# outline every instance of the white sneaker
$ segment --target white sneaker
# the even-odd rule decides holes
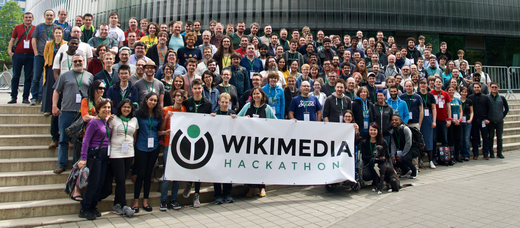
[[[193,196],[193,207],[197,208],[201,206],[199,199],[199,193],[195,193]]]
[[[436,167],[433,162],[434,161],[430,161],[430,168],[432,169],[436,169]]]

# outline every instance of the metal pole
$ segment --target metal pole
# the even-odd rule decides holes
[[[506,96],[509,100],[511,97],[515,97],[513,98],[516,99],[516,97],[513,92],[512,89],[511,84],[512,86],[511,81],[511,76],[512,72],[511,71],[511,67],[508,67],[508,78],[507,83],[508,81],[508,87]]]

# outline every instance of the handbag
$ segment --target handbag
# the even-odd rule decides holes
[[[86,123],[87,122],[84,122],[82,118],[81,113],[78,113],[75,118],[73,122],[70,126],[65,129],[65,132],[69,137],[74,138],[81,138],[83,137],[83,133]]]

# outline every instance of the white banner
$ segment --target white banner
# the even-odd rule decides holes
[[[355,130],[352,124],[338,123],[310,122],[239,117],[233,119],[229,116],[218,115],[214,117],[208,115],[176,112],[171,119],[171,132],[170,143],[165,172],[165,179],[170,180],[221,183],[265,184],[278,185],[313,185],[339,183],[346,180],[355,181],[355,169],[354,140]]]

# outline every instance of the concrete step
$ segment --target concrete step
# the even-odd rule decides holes
[[[509,111],[507,115],[520,115],[520,108],[518,108],[512,109],[510,106],[509,109],[510,107]]]
[[[61,174],[54,174],[53,172],[54,166],[52,169],[41,171],[34,171],[12,172],[0,172],[0,187],[13,186],[37,185],[54,184],[65,184],[69,174],[70,174],[70,170],[67,170]]]
[[[520,128],[520,121],[508,121],[504,123],[504,131],[505,129],[514,128]]]
[[[18,103],[19,104],[11,105],[0,105],[0,114],[37,114],[44,115],[41,111],[41,106],[31,106],[26,104],[22,104]],[[18,100],[19,103],[22,100]]]
[[[57,157],[48,157],[44,158],[27,158],[5,159],[0,159],[0,172],[11,172],[32,171],[40,171],[51,170],[55,168],[57,161]],[[71,166],[72,157],[69,157],[68,167],[72,167]]]
[[[50,116],[45,116],[42,114],[0,114],[0,124],[50,124],[51,118]]]
[[[0,135],[11,135],[30,134],[50,134],[50,122],[47,124],[0,124]]]
[[[510,128],[505,128],[503,134],[503,136],[507,136],[518,135],[516,136],[520,135],[520,127],[508,127]],[[506,122],[504,127],[508,125],[507,124]]]
[[[520,143],[518,142],[514,143],[506,143],[508,144],[504,143],[503,146],[503,150],[504,152],[507,151],[519,150],[520,148]],[[496,150],[497,146],[495,142],[494,146],[495,152]]]
[[[55,157],[57,160],[58,149],[48,149],[48,144],[50,144],[50,140],[45,146],[41,145],[41,146],[0,146],[0,159],[5,159],[28,158],[34,158],[51,157]],[[69,156],[72,156],[72,149],[69,149]]]
[[[510,135],[506,136],[503,136],[503,144],[516,143],[520,141],[518,135]],[[493,144],[496,144],[496,136],[495,139],[495,143]]]
[[[520,115],[510,115],[508,114],[504,119],[505,122],[516,121],[520,121]]]
[[[5,146],[38,146],[47,145],[47,146],[51,143],[52,139],[51,135],[49,134],[27,134],[25,135],[0,135],[0,145]]]
[[[40,200],[16,202],[10,202],[0,203],[0,220],[23,218],[76,214],[80,211],[81,207],[80,203],[67,198],[59,198],[61,199]],[[199,199],[201,203],[210,202],[214,202],[213,187],[205,187],[200,190]],[[152,205],[154,213],[159,210],[160,198],[160,192],[152,191],[150,194],[148,202],[151,207]],[[112,211],[113,203],[113,196],[109,196],[108,198],[100,202],[97,207],[99,212],[107,212]],[[179,189],[177,201],[182,205],[187,205],[189,206],[193,204],[193,194],[188,198],[181,197],[183,189]],[[243,196],[247,191],[247,187],[243,185],[234,185],[232,192],[232,196]],[[126,195],[127,201],[127,205],[131,206],[133,202],[133,193]],[[140,211],[145,211],[142,208],[142,202],[140,199]],[[140,212],[137,215],[144,213]],[[269,187],[268,189],[274,189]]]

